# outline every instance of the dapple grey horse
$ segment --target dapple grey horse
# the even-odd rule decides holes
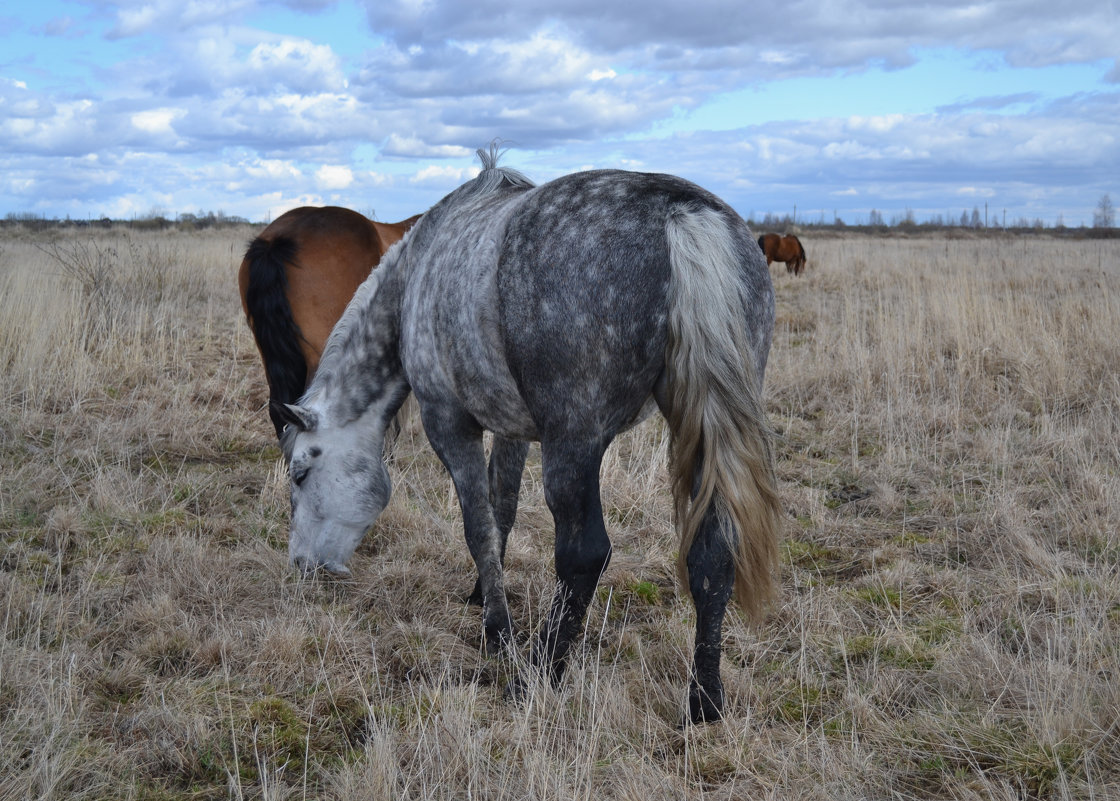
[[[283,442],[290,463],[292,564],[304,571],[347,573],[346,562],[388,501],[391,481],[380,454],[384,430],[411,388],[417,398],[427,438],[454,480],[464,521],[466,542],[476,563],[486,645],[493,650],[512,645],[512,625],[504,587],[503,554],[514,517],[528,441],[540,441],[545,498],[554,519],[557,588],[550,613],[531,649],[531,663],[557,682],[611,551],[598,491],[601,458],[614,437],[659,407],[668,420],[671,437],[671,480],[680,544],[678,570],[697,607],[696,638],[688,702],[691,721],[715,720],[723,713],[724,693],[719,671],[722,621],[732,592],[747,613],[757,615],[771,595],[781,515],[772,465],[771,439],[762,400],[762,384],[774,321],[774,297],[767,267],[746,223],[723,201],[679,177],[606,170],[573,174],[537,187],[518,172],[497,166],[493,148],[479,152],[483,171],[429,210],[359,289],[328,341],[314,380],[300,403],[278,408],[288,425]],[[488,470],[482,431],[495,433]]]

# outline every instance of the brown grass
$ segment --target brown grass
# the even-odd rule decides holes
[[[208,232],[2,233],[0,266],[0,797],[16,799],[438,799],[1120,798],[1120,242],[1020,238],[974,240],[806,237],[809,271],[797,280],[774,267],[779,319],[766,385],[783,504],[789,513],[779,604],[760,630],[729,617],[725,643],[729,715],[721,724],[681,730],[692,627],[692,607],[675,585],[665,425],[652,420],[614,444],[604,466],[604,504],[616,554],[589,615],[587,636],[560,688],[539,687],[521,707],[501,700],[510,667],[479,655],[480,612],[460,602],[474,581],[452,488],[414,420],[396,445],[393,501],[355,557],[351,582],[299,581],[286,567],[286,483],[264,410],[264,379],[237,302],[234,271],[251,230]],[[533,450],[508,557],[511,603],[519,626],[533,630],[552,590],[550,524]]]

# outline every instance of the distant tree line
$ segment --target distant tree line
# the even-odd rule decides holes
[[[865,222],[848,224],[835,211],[830,221],[822,211],[815,219],[786,214],[778,215],[767,213],[760,218],[751,213],[748,221],[752,228],[771,231],[786,231],[794,228],[846,230],[868,232],[885,232],[892,229],[903,233],[955,229],[1025,232],[1045,230],[1052,233],[1068,232],[1073,235],[1080,231],[1092,236],[1115,236],[1120,234],[1116,229],[1115,210],[1109,195],[1105,194],[1099,200],[1093,215],[1092,229],[1088,229],[1084,226],[1066,227],[1063,215],[1059,215],[1055,224],[1049,225],[1040,218],[1031,219],[1021,216],[1008,220],[1005,209],[998,216],[976,206],[971,210],[962,210],[960,216],[936,214],[919,223],[913,210],[907,209],[901,214],[895,214],[888,221],[880,211],[871,208]]]
[[[870,209],[866,223],[846,223],[835,211],[829,221],[822,211],[816,219],[798,218],[796,213],[779,215],[768,212],[759,219],[751,212],[748,221],[754,230],[787,231],[794,228],[846,230],[868,232],[884,232],[892,229],[901,233],[950,229],[995,230],[1022,232],[1034,231],[1071,232],[1084,231],[1084,225],[1068,229],[1061,214],[1052,227],[1040,218],[1029,219],[1023,215],[1008,222],[1005,209],[1001,215],[989,216],[987,206],[983,213],[977,205],[970,212],[965,208],[959,216],[935,214],[920,223],[910,208],[887,219],[880,210]],[[125,220],[106,217],[82,220],[48,218],[42,215],[28,212],[8,213],[0,222],[0,226],[22,226],[34,229],[62,227],[95,227],[108,228],[119,226],[142,230],[162,230],[172,228],[183,230],[197,230],[251,223],[246,218],[217,211],[182,213],[169,217],[166,213],[156,210],[145,215]],[[1099,200],[1093,214],[1092,235],[1117,236],[1115,208],[1107,192]]]
[[[157,211],[129,219],[117,219],[106,217],[82,219],[59,218],[50,218],[40,214],[28,212],[7,213],[0,222],[0,226],[20,226],[33,229],[64,228],[101,228],[124,227],[137,230],[164,230],[173,228],[181,230],[195,230],[247,224],[251,221],[236,215],[228,215],[221,211],[208,211],[197,213],[181,213],[170,217],[163,213]]]

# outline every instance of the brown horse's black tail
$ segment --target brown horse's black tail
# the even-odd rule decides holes
[[[251,328],[263,361],[270,392],[270,416],[279,438],[285,425],[272,410],[273,403],[295,403],[305,390],[307,378],[307,365],[299,345],[302,334],[294,319],[286,293],[287,287],[286,266],[294,264],[297,249],[294,241],[288,237],[278,236],[268,240],[258,237],[251,242],[245,255],[248,266],[248,283],[245,302]]]

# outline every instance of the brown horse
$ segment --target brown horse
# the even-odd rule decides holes
[[[783,236],[773,233],[767,233],[759,237],[758,243],[766,258],[768,266],[773,261],[785,262],[787,271],[795,275],[799,275],[805,267],[806,257],[804,249],[798,238],[792,234]]]
[[[270,415],[278,437],[285,426],[273,409],[276,403],[296,403],[316,371],[326,339],[359,285],[365,280],[389,247],[403,237],[420,215],[393,224],[379,223],[346,208],[332,207],[299,207],[280,216],[250,243],[239,269],[238,279],[243,308],[263,361],[270,392]]]

